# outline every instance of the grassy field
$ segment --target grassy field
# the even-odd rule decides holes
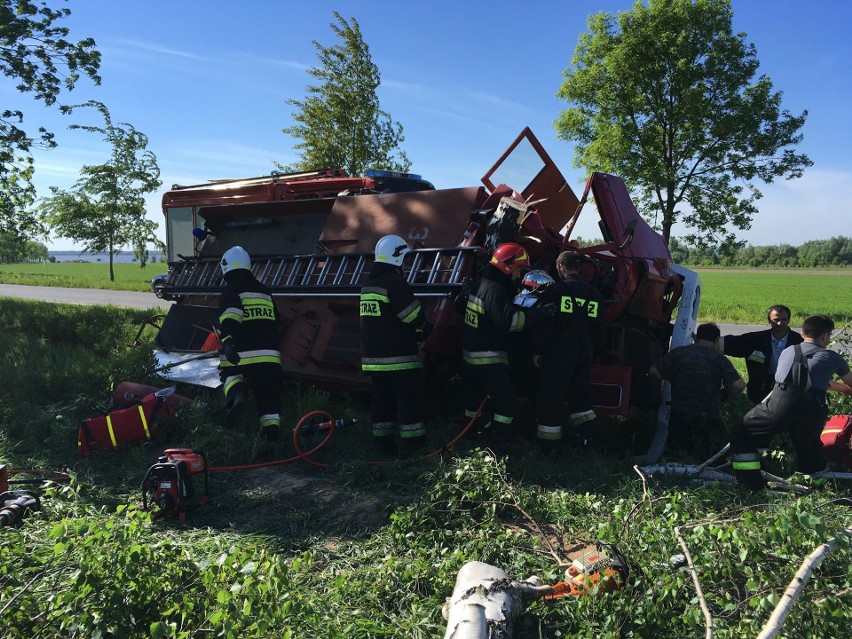
[[[168,265],[161,263],[150,263],[143,268],[137,263],[118,263],[113,265],[116,280],[112,283],[109,278],[109,264],[105,262],[91,263],[57,262],[55,263],[9,264],[0,264],[0,283],[7,284],[77,288],[91,288],[150,292],[150,282],[154,276],[166,272]]]
[[[808,315],[823,314],[832,318],[839,327],[852,320],[852,271],[738,271],[709,270],[700,272],[702,291],[700,306],[700,320],[707,321],[753,324],[764,324],[766,319],[766,309],[775,304],[784,304],[790,307],[792,312],[791,324],[798,327]]]

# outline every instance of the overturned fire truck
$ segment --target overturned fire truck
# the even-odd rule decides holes
[[[285,375],[329,388],[368,391],[370,380],[360,371],[359,287],[371,268],[374,243],[386,233],[404,237],[415,250],[407,256],[402,269],[435,328],[421,347],[430,379],[447,379],[460,367],[463,318],[452,304],[466,277],[475,277],[497,245],[507,241],[518,242],[528,250],[533,267],[555,275],[555,259],[561,250],[577,247],[571,237],[579,216],[593,202],[599,216],[601,243],[576,249],[585,258],[584,275],[597,286],[606,302],[606,347],[597,354],[592,374],[595,410],[601,414],[626,415],[631,406],[657,408],[661,399],[659,382],[647,376],[649,365],[671,347],[688,342],[696,319],[700,286],[696,274],[673,264],[665,242],[638,214],[621,179],[602,173],[591,174],[579,201],[531,131],[526,128],[482,179],[483,186],[437,189],[416,175],[371,170],[364,177],[350,177],[337,170],[219,181],[193,186],[175,186],[163,196],[170,270],[151,284],[158,296],[174,301],[155,338],[161,355],[188,357],[200,352],[217,320],[218,297],[223,285],[218,263],[225,250],[239,244],[252,255],[252,272],[271,289],[282,318],[281,347]],[[180,379],[179,367],[164,366],[166,378]]]

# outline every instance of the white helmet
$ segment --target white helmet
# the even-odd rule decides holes
[[[401,237],[394,235],[388,235],[381,238],[377,243],[375,249],[375,261],[389,264],[395,266],[401,266],[405,255],[411,251],[410,247]]]
[[[234,270],[243,269],[250,270],[251,266],[251,260],[249,255],[246,250],[239,246],[234,246],[224,253],[220,262],[220,267],[224,275]]]

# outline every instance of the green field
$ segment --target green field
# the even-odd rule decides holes
[[[766,322],[766,309],[775,304],[784,304],[790,307],[792,312],[791,324],[799,327],[808,315],[823,314],[832,318],[839,327],[852,320],[852,271],[734,271],[713,270],[700,272],[702,287],[700,306],[700,320],[731,323],[762,324]]]
[[[143,268],[137,263],[117,263],[113,265],[115,281],[111,282],[109,278],[109,264],[105,262],[91,263],[58,262],[48,263],[0,264],[0,283],[39,286],[49,286],[75,288],[91,288],[150,292],[150,282],[153,277],[167,270],[167,265],[162,263],[149,263]]]

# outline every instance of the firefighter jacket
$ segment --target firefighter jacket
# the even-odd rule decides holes
[[[425,324],[425,317],[421,302],[414,297],[411,288],[404,278],[400,268],[388,264],[376,263],[360,292],[360,328],[362,347],[362,370],[368,373],[397,371],[422,368],[417,342],[417,330]]]
[[[493,268],[488,267],[467,297],[464,307],[465,319],[463,338],[463,356],[466,363],[471,365],[500,364],[508,364],[508,354],[510,343],[509,334],[522,331],[528,323],[527,313],[513,304],[515,289],[512,279]]]
[[[605,311],[601,295],[595,287],[584,280],[579,273],[570,273],[564,280],[555,282],[544,291],[539,303],[555,308],[555,316],[550,324],[551,330],[540,332],[545,343],[539,342],[537,350],[541,354],[543,348],[562,345],[563,343],[586,344],[600,348],[602,344]]]
[[[240,363],[235,365],[228,361],[224,355],[220,356],[220,369],[238,373],[238,367],[262,363],[270,363],[281,364],[278,330],[279,315],[269,291],[266,286],[254,278],[250,271],[241,269],[228,273],[225,277],[226,285],[221,296],[219,321],[221,329],[221,341],[224,348],[232,342],[240,354]]]

